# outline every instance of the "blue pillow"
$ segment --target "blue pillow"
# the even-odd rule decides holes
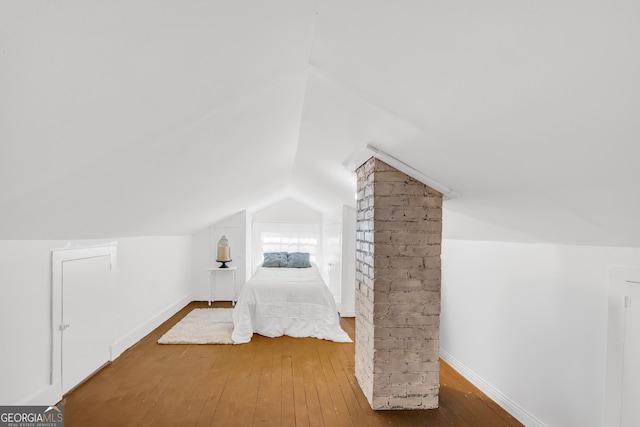
[[[288,254],[288,262],[286,267],[291,268],[310,268],[311,266],[309,253],[294,252]]]
[[[264,259],[262,265],[263,267],[274,268],[283,267],[287,267],[288,261],[287,252],[271,252],[267,253],[264,253]]]

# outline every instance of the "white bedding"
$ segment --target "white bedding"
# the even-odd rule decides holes
[[[248,343],[251,339],[254,332],[269,337],[276,337],[284,335],[295,337],[312,337],[339,342],[353,342],[340,326],[339,317],[333,296],[319,274],[317,268],[314,264],[311,268],[271,268],[259,267],[255,274],[243,287],[233,312],[234,330],[231,338],[235,344]]]

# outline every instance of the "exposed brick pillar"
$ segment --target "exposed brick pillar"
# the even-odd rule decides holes
[[[358,184],[356,293],[356,350],[355,371],[358,382],[373,409],[428,409],[438,407],[439,383],[439,334],[441,271],[442,194],[375,158],[371,158],[357,170]]]

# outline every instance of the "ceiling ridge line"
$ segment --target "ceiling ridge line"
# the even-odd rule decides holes
[[[306,74],[305,79],[304,88],[299,110],[299,114],[297,122],[297,137],[295,143],[295,151],[291,168],[291,177],[293,180],[293,177],[297,161],[302,135],[302,119],[304,114],[309,88],[311,62],[311,58],[313,54],[315,43],[316,26],[319,15],[319,4],[320,0],[316,0],[315,5],[312,9],[312,15],[309,34],[310,34],[310,38],[308,47],[305,71]]]
[[[392,110],[386,109],[381,106],[382,104],[363,95],[361,91],[356,90],[352,87],[343,81],[330,74],[325,70],[316,65],[310,63],[309,67],[311,71],[319,77],[328,82],[335,85],[343,91],[384,114],[410,126],[424,134],[429,134],[425,128],[417,122]]]

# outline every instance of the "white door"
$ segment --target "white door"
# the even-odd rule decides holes
[[[61,312],[62,348],[61,367],[62,393],[64,394],[80,383],[108,361],[110,357],[110,308],[109,289],[111,270],[111,257],[108,255],[89,258],[70,260],[62,263],[62,308]]]
[[[622,427],[640,426],[640,407],[638,404],[640,401],[640,283],[627,282],[625,286],[625,307],[624,330],[624,352],[623,361],[622,394],[621,423]]]

